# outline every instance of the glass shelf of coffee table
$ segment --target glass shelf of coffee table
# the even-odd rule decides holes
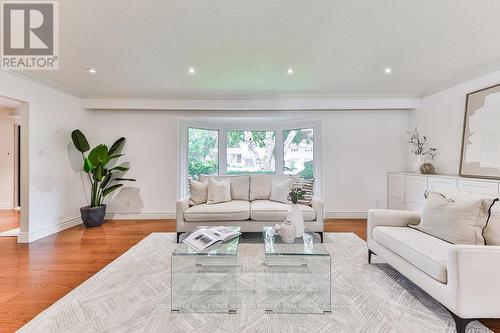
[[[204,251],[198,252],[183,243],[179,244],[178,248],[171,254],[171,311],[175,313],[236,313],[237,295],[237,277],[239,236],[227,242],[216,244]]]
[[[265,313],[331,313],[331,259],[329,254],[321,243],[319,237],[313,233],[305,233],[292,244],[283,243],[272,227],[263,227],[263,242],[265,254]]]

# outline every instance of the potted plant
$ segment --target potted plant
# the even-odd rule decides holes
[[[125,138],[122,137],[115,141],[110,148],[103,144],[98,145],[91,150],[88,142],[85,136],[78,128],[71,133],[71,138],[77,150],[81,153],[83,161],[83,170],[87,175],[91,191],[90,201],[88,206],[82,207],[80,209],[82,220],[86,227],[95,227],[101,225],[104,221],[106,206],[103,202],[104,198],[119,188],[123,186],[123,181],[135,181],[135,179],[121,178],[120,174],[127,171],[129,167],[124,165],[110,166],[111,162],[114,162],[123,155],[118,153],[125,143]],[[90,150],[86,157],[85,153]]]
[[[292,201],[292,205],[289,210],[287,214],[287,220],[292,222],[295,226],[295,233],[296,238],[303,236],[304,230],[304,223],[303,214],[299,207],[297,203],[299,199],[304,199],[304,195],[305,193],[301,187],[294,186],[288,195],[288,200]]]
[[[427,140],[428,140],[426,136],[420,136],[417,126],[411,131],[407,132],[409,136],[408,141],[412,153],[414,158],[412,162],[412,168],[415,173],[421,173],[421,169],[422,165],[433,162],[438,152],[437,148],[431,147],[427,148]]]

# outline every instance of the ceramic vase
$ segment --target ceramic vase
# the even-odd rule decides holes
[[[281,237],[283,242],[286,243],[292,243],[295,241],[296,229],[294,224],[290,221],[287,220],[279,226],[278,233]]]
[[[414,155],[412,166],[413,172],[420,174],[421,172],[421,166],[426,163],[426,156],[424,155]]]
[[[292,204],[288,211],[287,216],[287,221],[290,221],[295,227],[295,237],[297,238],[302,237],[302,236],[304,232],[304,223],[303,214],[301,210],[299,208],[298,204]]]

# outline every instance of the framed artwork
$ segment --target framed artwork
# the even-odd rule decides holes
[[[470,177],[494,179],[500,179],[500,84],[474,92],[468,94],[466,100],[461,159],[460,175],[464,177]]]

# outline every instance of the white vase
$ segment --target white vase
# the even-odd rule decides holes
[[[420,174],[421,172],[421,167],[425,162],[426,164],[426,156],[424,155],[414,155],[413,157],[412,166],[413,172]]]
[[[303,214],[298,205],[296,204],[292,204],[288,211],[287,216],[287,220],[292,222],[294,224],[295,228],[295,234],[296,238],[301,237],[303,237],[302,236],[304,232],[304,223]]]
[[[296,229],[294,224],[290,221],[285,221],[285,222],[278,226],[278,230],[277,231],[278,233],[281,237],[284,243],[294,243],[296,236],[296,232],[295,234]]]

